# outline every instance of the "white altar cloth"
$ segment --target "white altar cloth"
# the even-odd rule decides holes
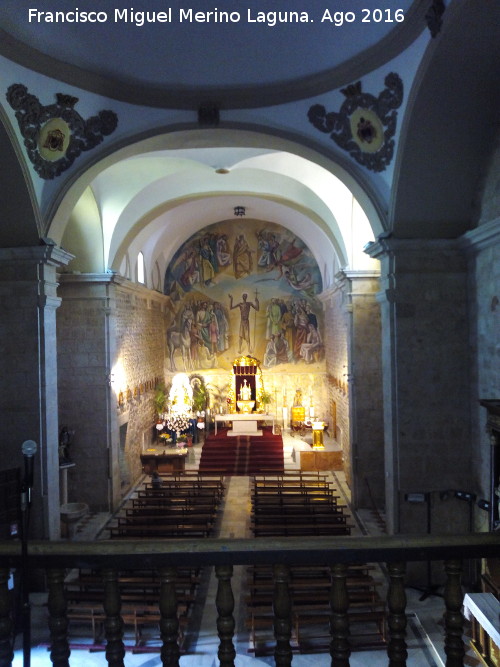
[[[227,435],[231,437],[242,435],[258,436],[262,436],[262,431],[257,428],[258,421],[272,421],[272,432],[275,433],[275,415],[257,413],[231,413],[227,414],[215,414],[215,436],[217,433],[217,422],[221,422],[232,421],[232,428],[228,431]]]
[[[472,593],[465,595],[463,603],[464,617],[469,620],[473,616],[495,644],[500,648],[500,623],[499,619],[500,603],[492,593]]]

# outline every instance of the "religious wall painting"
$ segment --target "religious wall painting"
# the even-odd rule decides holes
[[[287,364],[314,364],[323,360],[322,307],[316,296],[322,289],[321,275],[311,252],[302,240],[280,225],[269,223],[236,222],[231,220],[212,225],[191,237],[175,254],[165,276],[165,293],[171,298],[176,314],[167,335],[167,341],[170,369],[190,371],[221,368],[229,369],[235,355],[250,354],[260,359],[264,368],[285,368]]]

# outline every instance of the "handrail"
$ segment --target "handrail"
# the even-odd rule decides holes
[[[31,541],[24,555],[20,541],[0,541],[0,667],[9,667],[13,656],[10,641],[11,623],[9,619],[7,580],[10,567],[46,569],[49,588],[48,605],[52,663],[58,667],[69,667],[68,617],[64,589],[64,573],[67,568],[86,568],[102,570],[104,625],[106,640],[106,659],[111,667],[123,667],[124,645],[118,570],[157,569],[160,584],[159,599],[161,657],[163,666],[178,667],[180,655],[178,641],[179,624],[176,596],[177,569],[214,566],[218,584],[216,601],[220,665],[234,667],[235,649],[233,641],[235,622],[233,615],[235,606],[231,583],[234,565],[272,565],[274,586],[273,602],[276,666],[289,667],[292,661],[292,599],[289,587],[291,565],[328,566],[331,572],[330,601],[330,653],[334,667],[348,667],[350,654],[347,576],[349,563],[387,562],[388,585],[387,596],[387,654],[391,667],[405,667],[407,658],[406,627],[405,563],[409,561],[444,561],[445,644],[446,667],[462,667],[464,655],[461,576],[462,560],[500,556],[500,533],[478,533],[463,535],[418,535],[370,537],[345,536],[296,538],[292,537],[240,539],[205,538],[200,540],[173,540]]]
[[[414,561],[499,557],[500,533],[474,533],[463,535],[406,535],[367,537],[347,536],[295,538],[290,537],[236,539],[206,538],[202,540],[101,540],[89,542],[79,541],[30,541],[28,547],[28,565],[43,567],[70,567],[101,564],[116,567],[154,567],[181,564],[195,567],[204,565],[233,564],[271,564],[276,562],[302,564],[333,562],[344,563],[363,561],[379,562]],[[0,545],[0,564],[11,566],[19,565],[21,554],[21,543],[16,541],[2,541]]]

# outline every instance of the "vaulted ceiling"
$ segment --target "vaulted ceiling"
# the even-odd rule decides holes
[[[35,11],[29,0],[4,0],[0,17],[0,63],[5,91],[13,83],[21,83],[46,106],[54,103],[56,92],[78,97],[75,109],[85,119],[106,108],[117,114],[118,128],[95,148],[82,154],[68,170],[52,179],[41,179],[27,158],[14,110],[4,102],[0,117],[14,147],[3,152],[3,171],[7,183],[19,178],[19,168],[8,165],[20,160],[27,185],[23,201],[18,187],[19,206],[25,206],[29,197],[39,235],[48,235],[75,254],[74,271],[123,270],[124,262],[142,251],[148,264],[166,265],[179,245],[197,228],[231,217],[234,205],[244,205],[249,219],[275,221],[307,237],[328,286],[336,269],[343,266],[355,269],[372,266],[361,248],[382,231],[408,237],[457,236],[474,224],[473,199],[492,144],[500,67],[497,51],[500,11],[497,0],[449,0],[442,18],[438,3],[430,0],[384,0],[383,10],[364,9],[365,0],[351,0],[346,7],[326,14],[323,2],[260,2],[254,10],[226,0],[207,10],[206,3],[195,4],[191,15],[175,0],[166,8],[153,0],[141,1],[140,11],[94,7],[96,22],[82,22],[84,7],[61,23],[55,12],[76,12],[63,0],[53,0],[49,10]],[[308,120],[310,109],[316,105],[339,115],[348,99],[347,86],[359,81],[358,95],[366,94],[379,103],[387,93],[387,74],[395,73],[402,84],[402,100],[394,110],[393,152],[382,165],[364,162]],[[34,234],[20,228],[0,235],[2,245],[31,242]],[[207,122],[199,108],[215,111],[218,117]]]

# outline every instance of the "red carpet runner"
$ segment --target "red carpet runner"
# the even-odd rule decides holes
[[[216,437],[213,433],[206,438],[202,451],[199,467],[199,471],[210,470],[219,470],[229,475],[249,475],[264,472],[283,472],[284,468],[283,447],[283,441],[281,435],[273,435],[271,427],[264,427],[262,436],[239,436],[227,437],[227,429],[220,429]]]

